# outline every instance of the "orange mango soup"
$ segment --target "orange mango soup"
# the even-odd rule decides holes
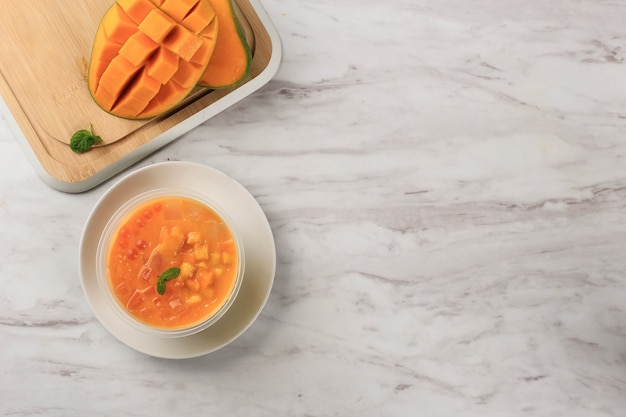
[[[179,329],[201,322],[217,311],[232,292],[237,276],[239,257],[232,234],[219,215],[205,205],[186,197],[160,197],[147,202],[136,208],[120,223],[110,243],[107,260],[107,271],[109,284],[116,298],[130,315],[147,325],[162,329]],[[171,267],[180,268],[177,278],[167,281],[164,295],[157,293],[157,282],[160,274]]]

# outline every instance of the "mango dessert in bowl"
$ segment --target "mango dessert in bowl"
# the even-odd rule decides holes
[[[124,204],[110,219],[101,236],[96,254],[98,282],[108,301],[121,318],[138,330],[147,334],[164,337],[183,337],[202,331],[216,322],[231,306],[240,288],[245,268],[244,247],[226,213],[207,198],[183,190],[163,189],[143,193]]]

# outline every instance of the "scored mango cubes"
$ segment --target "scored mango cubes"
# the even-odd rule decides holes
[[[216,43],[218,28],[217,18],[209,0],[117,0],[103,17],[95,36],[88,72],[88,87],[96,103],[106,111],[120,117],[132,119],[150,118],[163,113],[182,101],[193,89],[204,72],[212,56]]]

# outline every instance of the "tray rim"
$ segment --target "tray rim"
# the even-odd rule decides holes
[[[15,118],[4,97],[0,94],[0,113],[31,164],[40,178],[49,186],[59,191],[69,193],[81,193],[92,189],[153,153],[223,111],[255,92],[270,81],[278,70],[282,57],[282,47],[279,34],[259,0],[247,0],[254,10],[269,38],[271,49],[268,63],[258,75],[233,91],[224,96],[153,138],[147,142],[91,175],[79,181],[67,182],[53,176],[46,170],[31,146],[28,139]]]

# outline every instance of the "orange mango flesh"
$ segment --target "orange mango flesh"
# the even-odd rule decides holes
[[[156,79],[164,85],[171,79],[178,69],[179,60],[176,54],[163,47],[160,47],[156,53],[155,59],[151,60],[146,66],[147,74]]]
[[[176,25],[175,21],[171,19],[168,15],[159,9],[153,9],[139,25],[138,27],[139,31],[143,32],[155,42],[162,43],[166,36],[173,30]]]
[[[246,40],[240,27],[234,12],[232,4],[232,0],[209,0],[212,6],[220,23],[220,29],[214,52],[204,73],[197,84],[205,87],[214,88],[222,88],[234,86],[243,80],[248,74],[252,57]]]
[[[188,198],[174,197],[163,197],[146,202],[131,212],[120,224],[109,245],[107,261],[108,282],[120,305],[133,317],[149,326],[162,329],[178,329],[195,324],[214,314],[223,304],[234,288],[239,260],[232,233],[217,214],[206,206]],[[166,292],[161,296],[156,290],[157,276],[170,267],[181,268],[178,277],[166,283]]]
[[[112,8],[108,10],[107,18],[100,22],[106,36],[103,38],[122,45],[131,35],[135,33],[137,29],[135,23],[118,4],[114,4]]]
[[[159,7],[169,15],[173,18],[178,21],[182,21],[184,18],[198,2],[195,0],[165,0]]]
[[[117,0],[104,16],[98,28],[94,41],[88,76],[88,87],[95,101],[106,111],[117,116],[132,119],[152,118],[170,109],[185,98],[196,85],[212,57],[217,42],[218,21],[209,0]]]

